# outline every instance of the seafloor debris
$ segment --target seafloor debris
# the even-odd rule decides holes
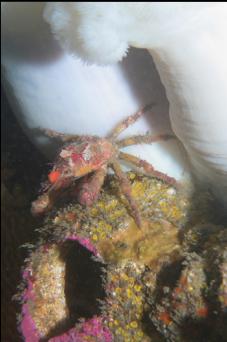
[[[177,190],[159,180],[153,179],[130,172],[128,176],[132,187],[132,195],[136,197],[143,220],[140,231],[128,212],[127,201],[119,191],[118,184],[111,175],[98,201],[88,208],[83,208],[78,204],[71,203],[57,212],[53,212],[46,220],[45,225],[39,230],[40,239],[29,257],[23,273],[24,285],[20,297],[23,303],[20,329],[26,341],[50,341],[54,342],[67,341],[133,342],[160,341],[200,341],[196,336],[192,336],[190,328],[195,326],[200,338],[204,332],[207,341],[224,341],[225,331],[224,317],[226,313],[227,292],[226,267],[227,230],[223,227],[210,224],[213,215],[210,210],[211,197],[206,193],[195,196],[192,204],[190,191]],[[214,323],[212,334],[206,335],[211,319]]]

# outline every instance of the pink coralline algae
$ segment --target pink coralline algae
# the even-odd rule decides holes
[[[49,342],[78,342],[91,341],[108,342],[112,342],[112,336],[109,330],[103,326],[103,322],[101,317],[93,317],[93,318],[83,323],[77,325],[76,328],[72,328],[67,332],[60,336],[55,337],[50,339]]]
[[[38,342],[40,338],[35,326],[35,323],[29,311],[29,307],[28,306],[27,301],[30,300],[34,299],[33,284],[32,280],[31,279],[29,270],[25,270],[23,273],[23,278],[27,283],[27,288],[24,293],[23,299],[25,302],[22,307],[22,315],[23,317],[20,325],[20,329],[22,334],[23,335],[26,342]]]
[[[29,312],[29,309],[27,304],[24,304],[22,310],[23,318],[21,324],[20,329],[23,335],[26,342],[38,342],[40,339],[39,335],[36,330],[35,324]]]
[[[97,250],[90,240],[91,239],[81,237],[76,235],[71,235],[71,236],[67,238],[67,240],[78,241],[80,244],[81,245],[87,249],[91,252],[96,256],[98,256],[98,254]]]

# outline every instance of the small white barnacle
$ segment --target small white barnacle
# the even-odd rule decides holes
[[[90,149],[90,145],[88,145],[83,152],[82,157],[83,155],[83,159],[86,161],[89,161],[92,155],[92,151]]]

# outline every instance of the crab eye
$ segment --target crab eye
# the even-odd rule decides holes
[[[60,176],[60,172],[56,170],[52,171],[51,171],[48,176],[48,178],[50,182],[50,183],[54,184],[59,178]]]

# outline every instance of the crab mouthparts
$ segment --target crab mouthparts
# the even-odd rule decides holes
[[[74,172],[74,175],[75,179],[78,179],[84,176],[90,174],[93,170],[94,172],[94,168],[90,167],[92,166],[87,165],[82,167],[78,169],[77,168]]]

